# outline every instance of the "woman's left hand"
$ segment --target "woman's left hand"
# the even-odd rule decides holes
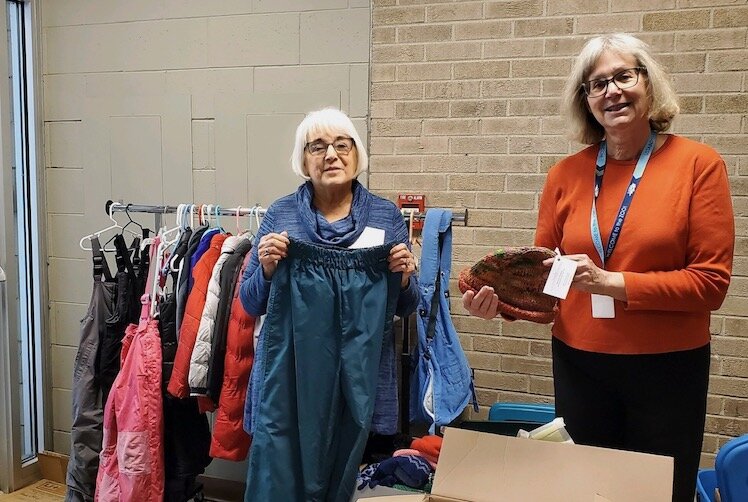
[[[404,288],[408,286],[410,276],[416,271],[416,266],[415,257],[407,247],[406,244],[401,243],[393,247],[390,252],[388,259],[389,265],[389,270],[392,272],[402,272],[401,288]]]
[[[577,265],[576,271],[572,282],[571,287],[588,293],[606,295],[626,302],[626,295],[623,274],[619,272],[613,272],[604,270],[599,267],[585,254],[572,254],[563,257],[575,261]],[[542,263],[550,267],[556,258],[549,258]]]

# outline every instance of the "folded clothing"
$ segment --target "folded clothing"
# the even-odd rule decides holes
[[[434,470],[436,467],[436,462],[432,462],[432,461],[425,458],[421,452],[415,449],[408,448],[404,449],[397,450],[393,453],[393,457],[409,455],[414,455],[423,457],[430,465]]]
[[[484,286],[491,286],[499,299],[498,309],[501,315],[509,320],[519,319],[546,324],[553,321],[558,311],[557,299],[542,292],[550,270],[541,263],[545,260],[556,256],[554,252],[544,247],[506,247],[484,257],[471,267],[460,272],[458,285],[462,293],[471,290],[477,293]]]
[[[373,488],[378,485],[391,487],[397,484],[402,484],[413,488],[422,489],[428,482],[433,471],[431,467],[425,459],[418,455],[405,455],[390,458],[383,461],[378,464],[369,481],[369,487]]]
[[[441,436],[433,435],[430,435],[414,439],[411,444],[411,448],[418,451],[424,458],[435,465],[438,463],[438,459],[443,440]]]

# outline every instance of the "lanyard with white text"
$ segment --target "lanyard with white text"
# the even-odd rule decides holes
[[[605,140],[601,142],[596,163],[594,192],[591,213],[591,232],[593,243],[604,266],[606,261],[612,254],[620,234],[625,217],[634,195],[655,145],[657,133],[652,131],[646,144],[638,160],[630,183],[623,198],[610,235],[607,247],[604,252],[596,211],[596,200],[599,195],[607,161],[607,148]]]

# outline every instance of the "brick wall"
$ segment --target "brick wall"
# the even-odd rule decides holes
[[[373,0],[370,113],[371,157],[370,188],[391,198],[402,192],[426,193],[428,207],[469,208],[469,226],[454,228],[453,275],[499,245],[529,245],[533,239],[539,193],[550,165],[582,147],[565,139],[565,125],[559,117],[559,96],[573,59],[585,41],[596,34],[618,31],[633,32],[649,43],[670,72],[682,100],[682,111],[672,131],[711,144],[725,157],[731,178],[737,237],[734,275],[727,300],[712,319],[713,351],[703,463],[710,464],[718,448],[731,437],[748,432],[748,138],[748,8],[742,0],[530,0],[484,1]],[[505,323],[466,317],[459,301],[459,291],[453,286],[453,318],[475,372],[482,417],[497,400],[547,402],[553,399],[548,327],[523,322]]]

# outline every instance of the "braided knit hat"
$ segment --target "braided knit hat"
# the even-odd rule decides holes
[[[555,252],[543,247],[506,247],[484,257],[470,268],[461,271],[459,277],[459,289],[463,293],[470,289],[477,293],[484,286],[489,286],[493,288],[499,300],[499,312],[502,316],[513,320],[520,319],[546,324],[552,322],[558,310],[557,299],[542,292],[550,270],[541,263],[546,259],[555,257]]]

